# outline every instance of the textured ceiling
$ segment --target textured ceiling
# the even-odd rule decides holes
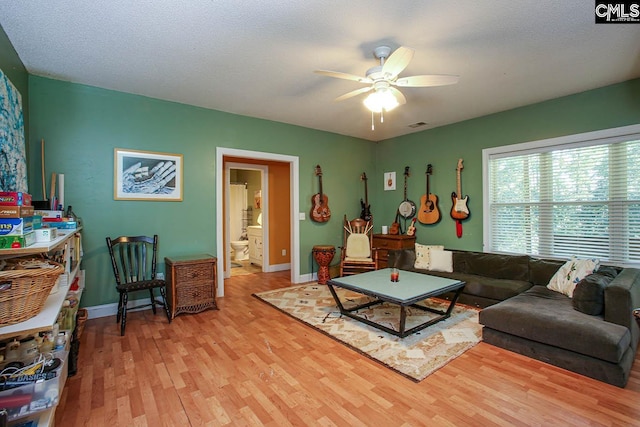
[[[404,1],[226,0],[116,0],[104,1],[70,0],[0,1],[0,22],[28,71],[32,74],[297,125],[377,141],[640,77],[640,24],[610,25],[594,23],[594,3],[583,0],[438,0]],[[380,44],[415,48],[414,59],[400,76],[423,74],[453,74],[461,76],[457,85],[428,88],[402,88],[408,103],[385,115],[384,124],[376,120],[375,132],[371,130],[371,116],[361,102],[365,95],[334,103],[333,98],[363,86],[357,82],[330,78],[312,73],[320,68],[365,76],[366,70],[378,64],[372,52]],[[414,129],[408,125],[424,121],[428,125]]]

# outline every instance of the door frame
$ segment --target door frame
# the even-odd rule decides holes
[[[290,277],[291,283],[301,283],[299,254],[300,250],[300,229],[298,217],[299,207],[299,157],[295,156],[246,150],[223,147],[216,147],[216,237],[216,252],[219,258],[224,256],[224,241],[222,237],[224,232],[223,227],[224,221],[223,186],[225,185],[223,176],[224,170],[224,156],[230,156],[240,158],[275,161],[289,163],[290,167],[290,219],[291,229],[290,256],[291,262]],[[217,274],[217,281],[218,285],[217,296],[224,297],[224,268],[219,268]]]

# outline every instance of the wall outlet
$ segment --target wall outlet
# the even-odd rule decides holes
[[[165,278],[164,273],[160,272],[156,273],[156,279],[160,280],[164,280]]]
[[[282,249],[281,254],[283,255],[281,256],[286,256],[287,251],[285,250],[287,249]]]
[[[304,220],[306,219],[306,215],[305,212],[299,212],[299,220]]]

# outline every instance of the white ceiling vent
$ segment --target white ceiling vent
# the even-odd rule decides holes
[[[408,127],[412,128],[416,128],[428,125],[428,123],[424,122],[420,121],[422,122],[418,122],[408,125]]]

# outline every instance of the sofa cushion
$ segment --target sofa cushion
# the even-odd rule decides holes
[[[571,299],[564,295],[548,289],[544,286],[537,285],[519,295],[486,308],[479,313],[479,321],[486,327],[523,338],[615,363],[619,362],[630,344],[631,336],[628,329],[619,325],[603,321],[600,316],[590,316],[573,309]]]
[[[530,258],[529,263],[529,281],[534,285],[547,285],[552,277],[565,262],[566,261],[547,260],[536,258]]]
[[[582,279],[575,287],[572,299],[572,304],[575,309],[583,313],[591,315],[599,315],[603,313],[604,309],[604,289],[613,279],[616,275],[607,274],[606,269],[603,273],[599,271],[591,274]]]
[[[465,294],[479,296],[487,299],[501,301],[510,298],[523,292],[530,288],[531,284],[525,281],[521,281],[504,279],[495,279],[471,274],[467,274],[455,272],[452,273],[440,272],[429,272],[427,273],[435,276],[444,277],[457,280],[464,281],[465,285],[463,292]]]
[[[398,268],[404,270],[415,270],[414,266],[416,258],[416,252],[412,249],[402,249],[398,250],[388,250],[388,267],[393,267]]]
[[[528,281],[529,277],[529,257],[525,255],[505,255],[486,253],[472,252],[468,252],[464,258],[465,268],[463,272],[496,279],[507,279],[523,281]]]

